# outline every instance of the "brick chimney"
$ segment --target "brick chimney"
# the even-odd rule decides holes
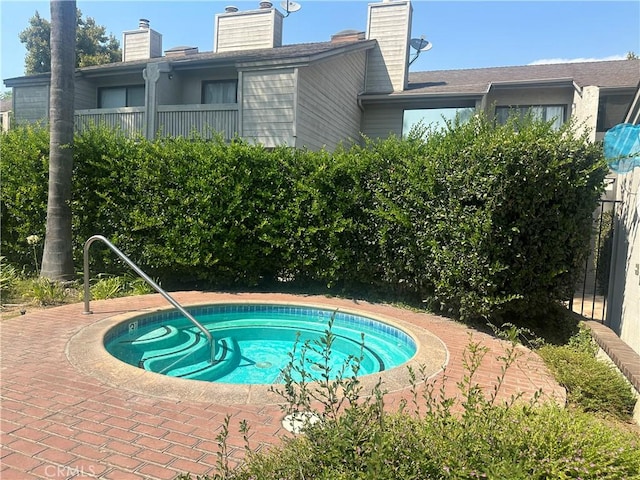
[[[162,55],[162,35],[150,28],[150,23],[148,19],[139,19],[139,29],[123,32],[123,61],[140,60],[161,57]]]
[[[268,2],[262,1],[257,10],[239,11],[234,7],[227,7],[224,13],[216,14],[214,30],[214,53],[278,47],[282,45],[282,26],[284,16]]]

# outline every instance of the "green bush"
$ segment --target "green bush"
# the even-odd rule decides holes
[[[19,274],[15,267],[6,263],[4,256],[0,256],[0,300],[2,304],[6,303],[6,299],[11,296],[18,280],[19,280]]]
[[[501,404],[497,396],[503,383],[505,373],[522,353],[514,341],[520,331],[511,327],[504,337],[510,340],[503,354],[496,359],[502,366],[502,375],[497,379],[493,389],[482,389],[474,378],[488,351],[471,338],[463,360],[465,375],[458,385],[458,396],[447,396],[444,385],[438,389],[420,373],[427,385],[424,391],[417,390],[418,374],[411,372],[415,382],[409,399],[396,412],[386,410],[380,384],[364,397],[357,378],[349,373],[357,370],[357,358],[350,359],[336,380],[330,381],[322,374],[320,384],[312,385],[305,381],[306,376],[287,376],[283,388],[275,390],[286,400],[285,412],[312,412],[320,421],[307,423],[301,435],[284,438],[281,444],[257,453],[250,449],[247,423],[241,424],[247,458],[245,463],[234,469],[228,467],[228,417],[219,436],[218,471],[211,480],[340,479],[464,479],[481,478],[518,480],[574,478],[589,479],[623,479],[640,478],[640,438],[631,432],[620,430],[591,415],[562,408],[553,404],[537,405],[536,397],[530,402],[521,402],[517,396]],[[326,363],[302,361],[289,364],[289,370],[300,374],[300,368],[323,371]],[[325,337],[303,347],[331,351],[332,336],[330,323]],[[190,475],[180,475],[179,480],[190,479]]]
[[[2,188],[0,192],[1,230],[1,241],[2,251],[8,263],[23,268],[26,273],[35,272],[37,267],[34,263],[32,246],[28,244],[27,239],[32,234],[44,239],[46,220],[46,208],[48,185],[48,170],[49,138],[47,130],[36,126],[19,126],[6,133],[2,133],[0,139],[0,169],[2,173]]]
[[[61,283],[42,277],[36,277],[26,281],[22,288],[23,292],[23,298],[28,301],[40,306],[49,306],[58,305],[64,303],[68,300],[70,291]]]
[[[570,124],[556,133],[549,124],[525,121],[499,126],[479,115],[466,124],[450,123],[446,128],[403,139],[393,137],[328,153],[285,148],[268,149],[236,140],[226,144],[221,139],[169,138],[149,141],[94,127],[76,136],[74,151],[73,224],[75,261],[81,266],[83,241],[95,234],[104,234],[145,271],[169,286],[178,282],[195,282],[219,288],[245,288],[285,281],[308,288],[319,284],[345,292],[361,290],[396,294],[465,320],[528,315],[570,295],[578,265],[582,265],[588,248],[592,211],[599,197],[606,168],[600,147],[575,134]],[[46,132],[33,128],[2,133],[2,249],[10,264],[33,265],[25,238],[32,234],[44,236],[48,145]],[[107,249],[97,243],[91,250],[91,272],[123,273],[122,263]]]
[[[573,338],[567,345],[559,346],[546,345],[539,349],[539,353],[556,377],[559,383],[566,388],[568,402],[588,412],[596,412],[610,414],[622,419],[630,419],[636,402],[636,397],[630,385],[622,375],[611,365],[597,359],[595,355],[597,349],[588,331],[583,327],[580,333]]]

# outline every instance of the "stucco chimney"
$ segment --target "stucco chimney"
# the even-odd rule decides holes
[[[387,93],[403,91],[407,87],[408,75],[408,67],[410,51],[409,47],[412,15],[412,8],[410,0],[385,0],[381,2],[369,4],[366,39],[376,39],[379,46],[369,51],[368,56],[366,79],[366,93]]]
[[[139,29],[133,30],[123,32],[123,39],[122,43],[123,47],[123,61],[139,60],[162,57],[162,35],[151,29],[149,20],[143,18],[139,20]]]
[[[262,7],[268,2],[260,2],[260,9],[244,11],[226,11],[215,16],[214,35],[214,53],[278,47],[282,45],[282,26],[284,16],[271,5]]]

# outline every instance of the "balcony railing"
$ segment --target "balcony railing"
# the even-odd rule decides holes
[[[162,135],[187,137],[194,133],[204,138],[211,138],[217,134],[221,134],[225,140],[230,140],[235,136],[238,130],[238,104],[224,104],[222,105],[182,105],[158,106],[157,122],[158,128]]]
[[[239,108],[237,104],[204,105],[198,104],[191,105],[161,105],[157,107],[156,122],[156,130],[160,136],[186,137],[195,134],[205,138],[211,138],[218,134],[226,140],[232,139],[238,131]],[[78,110],[75,113],[75,123],[77,131],[81,131],[91,125],[105,125],[111,128],[118,129],[127,135],[144,135],[146,113],[144,107],[123,107],[125,108]]]
[[[125,134],[130,136],[142,134],[144,126],[144,122],[145,112],[144,107],[125,107],[121,108],[113,108],[82,110],[75,111],[75,126],[77,131],[81,131],[93,125],[103,125],[113,129],[117,129]]]

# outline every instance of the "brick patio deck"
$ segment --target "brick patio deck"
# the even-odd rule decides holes
[[[272,444],[287,432],[280,426],[283,414],[278,404],[255,402],[235,403],[211,398],[194,400],[187,385],[183,398],[167,395],[145,393],[144,385],[118,384],[87,372],[86,366],[73,364],[76,358],[69,353],[70,340],[104,319],[130,312],[165,307],[167,302],[158,294],[92,302],[93,315],[83,315],[83,304],[74,304],[31,313],[0,322],[1,336],[1,424],[0,479],[7,480],[82,478],[127,479],[171,479],[180,473],[191,472],[193,476],[215,472],[218,448],[216,438],[226,415],[232,415],[228,444],[233,459],[240,460],[243,454],[243,442],[237,427],[242,419],[250,424],[250,443],[252,447]],[[462,356],[471,334],[489,348],[489,352],[475,380],[490,387],[500,372],[500,364],[495,358],[504,352],[504,343],[484,333],[474,332],[462,325],[441,317],[402,310],[386,305],[324,297],[275,294],[223,294],[196,292],[181,292],[171,294],[183,305],[211,302],[246,301],[271,301],[322,304],[333,307],[352,309],[396,319],[432,333],[444,343],[448,357],[446,369],[448,394],[455,395],[455,383],[463,377]],[[519,346],[523,354],[508,372],[502,392],[505,397],[519,391],[528,399],[541,388],[544,398],[564,401],[564,391],[552,378],[537,355]],[[403,398],[409,398],[409,388],[395,388],[384,398],[391,409]],[[186,381],[186,385],[202,382]]]

